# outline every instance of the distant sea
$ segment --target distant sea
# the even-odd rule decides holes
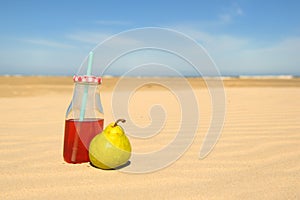
[[[237,76],[219,76],[221,77],[211,76],[204,77],[198,76],[184,76],[187,78],[205,78],[212,79],[216,78],[227,79],[237,78],[244,79],[287,79],[300,78],[300,76],[288,75],[241,75]],[[0,73],[0,78],[1,76],[4,77],[69,77],[73,75],[67,76],[69,75],[33,75],[13,74],[5,74],[1,75]],[[125,77],[136,78],[177,78],[174,76],[127,76]],[[105,75],[102,77],[108,78],[121,77],[119,76]]]

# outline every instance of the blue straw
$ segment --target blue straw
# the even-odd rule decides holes
[[[84,92],[82,99],[82,102],[80,112],[80,116],[79,121],[83,121],[84,120],[86,104],[87,103],[88,91],[88,85],[85,85]],[[89,54],[88,66],[86,75],[89,76],[91,75],[92,67],[93,57],[93,53],[92,50]]]
[[[80,112],[80,116],[79,121],[83,121],[84,119],[86,109],[86,105],[88,96],[88,85],[85,85],[84,88],[84,93],[82,98],[82,102]],[[72,151],[71,160],[73,162],[77,161],[76,160],[78,148],[79,137],[76,133],[74,140]],[[92,50],[89,54],[88,66],[86,75],[89,76],[91,75],[92,67],[93,57],[93,53]],[[80,127],[77,128],[80,130]]]

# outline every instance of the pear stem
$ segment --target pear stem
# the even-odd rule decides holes
[[[113,127],[117,126],[119,122],[125,123],[127,121],[124,119],[119,119],[114,123]]]

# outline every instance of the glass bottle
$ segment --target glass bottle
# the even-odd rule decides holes
[[[94,136],[102,132],[103,128],[104,119],[104,115],[101,102],[99,90],[99,86],[102,81],[100,77],[90,76],[74,76],[73,79],[75,84],[73,93],[73,97],[71,102],[66,112],[64,142],[63,156],[65,161],[69,163],[78,163],[89,162],[89,157],[88,153],[89,145]]]

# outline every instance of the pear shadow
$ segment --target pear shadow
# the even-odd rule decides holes
[[[98,167],[94,165],[92,165],[94,164],[90,162],[90,165],[95,168],[98,169],[104,170],[107,171],[112,171],[121,169],[126,167],[130,165],[131,163],[131,161],[127,161],[126,163],[115,168],[107,169],[103,169]]]

